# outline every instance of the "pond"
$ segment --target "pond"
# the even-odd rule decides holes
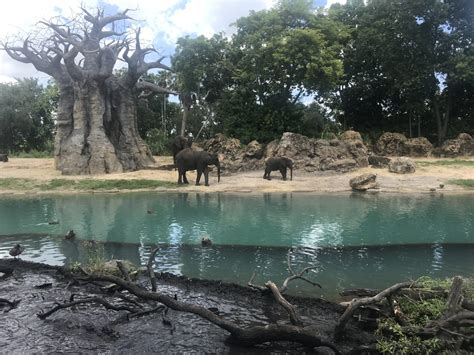
[[[153,246],[160,244],[161,248],[157,255],[156,269],[185,276],[221,280],[245,284],[255,271],[255,282],[262,283],[270,279],[280,283],[287,275],[287,254],[289,248],[293,248],[290,259],[295,271],[310,265],[316,267],[308,276],[322,285],[323,289],[314,289],[304,283],[296,282],[291,288],[293,293],[333,298],[342,288],[359,287],[379,288],[393,283],[426,275],[437,277],[474,274],[474,198],[469,195],[385,195],[375,194],[321,195],[300,193],[244,194],[150,193],[98,194],[69,196],[1,197],[0,202],[0,257],[7,257],[9,249],[17,242],[26,247],[22,259],[61,265],[86,261],[95,255],[125,259],[144,265]],[[214,243],[211,248],[200,247],[200,239],[208,235]],[[77,236],[75,240],[65,240],[64,236],[72,228]]]

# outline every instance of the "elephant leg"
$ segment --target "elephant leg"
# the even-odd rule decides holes
[[[209,168],[206,166],[203,170],[204,175],[205,179],[205,186],[209,186],[208,177],[209,172]]]
[[[265,169],[265,172],[263,178],[269,180],[271,180],[270,176],[271,170],[269,169]]]
[[[183,174],[182,172],[178,170],[178,183],[179,185],[183,184],[182,176]]]
[[[185,184],[189,184],[188,180],[186,176],[186,170],[183,174],[183,183]]]
[[[285,182],[286,178],[287,169],[286,167],[282,167],[279,169],[282,176],[282,178]]]
[[[202,170],[198,168],[197,171],[196,184],[194,185],[198,186],[200,185],[200,181],[202,173]]]

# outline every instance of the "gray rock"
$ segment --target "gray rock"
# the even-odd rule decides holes
[[[8,154],[0,154],[0,162],[8,162]]]
[[[386,132],[377,140],[375,147],[375,152],[381,155],[395,156],[399,156],[403,155],[403,150],[404,142],[408,139],[402,134],[398,133]]]
[[[411,159],[407,157],[399,157],[391,160],[389,164],[389,171],[394,173],[403,174],[414,173],[416,169],[416,165],[414,161]]]
[[[368,163],[374,168],[388,168],[388,166],[391,160],[389,157],[382,156],[376,155],[372,155],[368,157]]]
[[[376,188],[377,186],[376,179],[376,175],[371,173],[367,174],[364,174],[351,179],[350,179],[349,183],[352,189],[354,190],[361,191],[365,191],[369,189]]]
[[[407,141],[402,142],[402,151],[403,155],[413,157],[426,157],[430,156],[433,149],[433,145],[429,142],[427,138],[423,137],[417,137],[419,138],[414,138],[406,140]]]
[[[342,140],[346,141],[349,140],[357,140],[362,141],[362,138],[359,132],[352,130],[347,130],[340,135],[339,139]]]

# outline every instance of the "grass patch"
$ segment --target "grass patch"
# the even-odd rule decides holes
[[[474,179],[456,179],[452,180],[449,180],[448,183],[460,186],[467,188],[473,189],[474,187]]]
[[[0,180],[0,189],[11,190],[29,190],[34,188],[35,184],[34,180],[17,178],[3,178],[1,179]]]
[[[86,180],[80,180],[76,182],[75,189],[82,190],[103,190],[118,189],[120,190],[125,189],[132,190],[139,189],[156,188],[165,187],[163,188],[177,187],[177,184],[172,182],[155,180],[140,179],[136,180],[96,180],[88,179]]]
[[[134,190],[141,189],[164,188],[173,188],[179,186],[175,183],[166,181],[141,179],[137,180],[126,180],[122,179],[112,180],[101,180],[87,179],[81,180],[59,179],[55,179],[46,182],[29,179],[5,178],[0,180],[0,189],[11,190],[26,190],[39,189],[44,191],[65,190],[75,190],[79,191],[84,190]]]
[[[426,161],[417,161],[416,164],[420,166],[474,166],[474,160],[451,159],[450,159],[446,160]]]
[[[53,153],[48,151],[41,151],[33,150],[29,152],[10,152],[9,156],[17,158],[51,158],[53,157]]]

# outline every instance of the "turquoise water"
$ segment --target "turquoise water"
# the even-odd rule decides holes
[[[124,258],[144,264],[152,245],[159,244],[163,246],[157,257],[157,269],[187,276],[246,283],[255,270],[258,281],[283,280],[286,274],[286,254],[289,247],[296,247],[292,259],[295,269],[311,264],[317,267],[312,276],[326,289],[315,293],[327,295],[344,287],[382,287],[389,283],[425,275],[441,277],[457,274],[474,275],[474,197],[467,195],[448,196],[438,195],[379,195],[357,194],[346,195],[280,194],[215,194],[137,193],[133,194],[103,194],[68,196],[11,198],[0,198],[0,257],[8,257],[8,251],[14,243],[19,242],[26,247],[23,259],[58,264],[87,260],[91,251],[84,246],[83,240],[95,240],[98,247],[107,257]],[[213,240],[213,248],[202,248],[199,241],[205,234]],[[76,241],[66,241],[63,237],[72,228],[77,236]],[[294,291],[307,294],[315,291],[298,284]]]

